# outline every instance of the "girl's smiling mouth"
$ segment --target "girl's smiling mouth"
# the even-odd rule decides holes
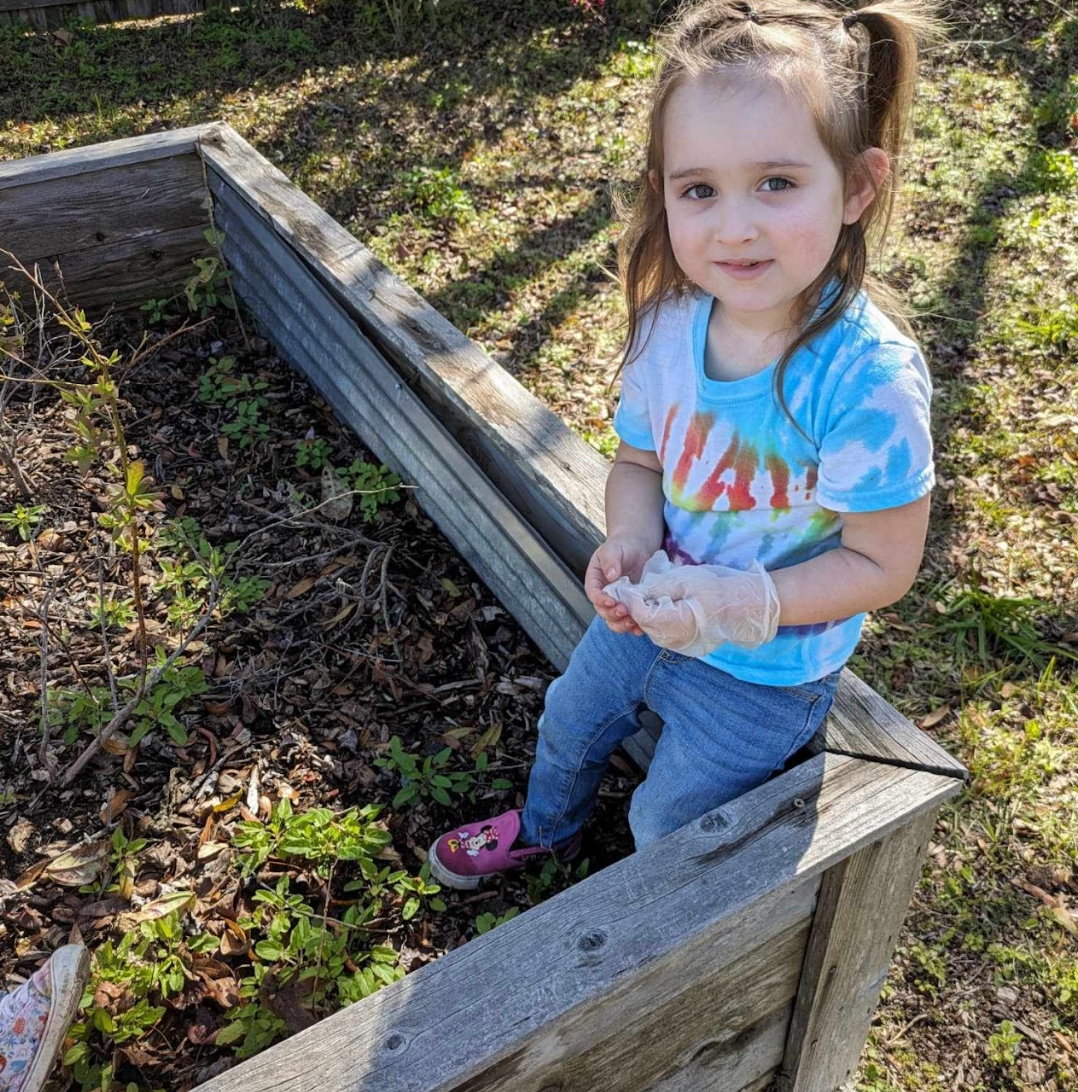
[[[760,275],[773,264],[773,260],[767,259],[753,262],[747,262],[743,260],[720,262],[715,263],[723,272],[738,279],[751,279]]]

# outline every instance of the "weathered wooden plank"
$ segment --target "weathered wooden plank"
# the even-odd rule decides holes
[[[73,3],[69,0],[0,0],[0,26],[24,23],[35,29],[44,30],[58,27],[73,17],[99,23],[104,23],[136,18],[148,18],[168,14],[185,14],[205,10],[204,0],[81,0]]]
[[[197,270],[191,265],[193,257],[207,253],[208,247],[202,235],[203,224],[137,237],[63,256],[60,263],[64,293],[69,302],[93,314],[115,307],[120,310],[138,305],[150,298],[170,295]],[[39,267],[45,282],[52,290],[60,287],[54,263],[39,262]],[[7,262],[0,260],[0,278],[15,287],[19,276],[6,269]]]
[[[31,185],[0,188],[0,239],[4,248],[16,254],[25,264],[40,258],[60,258],[77,251],[112,246],[121,241],[141,239],[178,228],[197,226],[200,232],[210,226],[201,160],[193,154],[126,164],[86,174],[42,180]]]
[[[815,752],[823,750],[900,763],[964,779],[967,775],[966,769],[930,737],[920,730],[870,687],[849,670],[844,670],[829,719],[810,745]]]
[[[832,1092],[850,1077],[857,1066],[900,929],[919,876],[937,812],[933,808],[910,823],[839,863],[825,874],[782,1068],[777,1084],[779,1092]]]
[[[10,187],[31,185],[49,179],[77,175],[120,165],[194,153],[199,136],[208,130],[215,131],[221,123],[197,125],[176,130],[105,142],[0,163],[0,190]]]
[[[844,858],[937,807],[961,787],[953,778],[841,756],[820,755],[641,851],[374,995],[204,1085],[203,1092],[432,1092],[499,1087],[500,1074],[513,1071],[516,1089],[532,1092],[545,1086],[547,1073],[572,1074],[571,1059],[582,1059],[599,1043],[622,1080],[617,1092],[642,1092],[649,1083],[633,1081],[641,1050],[640,1037],[621,1031],[691,990],[701,958],[715,981],[746,952],[775,940],[796,921],[796,900],[808,897],[807,883]],[[689,1059],[715,1037],[682,1039],[676,1021],[663,1029],[676,1058]]]
[[[608,467],[604,459],[432,307],[423,298],[375,258],[373,254],[228,127],[224,126],[201,140],[202,153],[248,203],[265,215],[278,235],[289,241],[377,348],[422,395],[427,404],[488,477],[577,574],[581,576],[589,556],[602,537],[604,485]]]
[[[721,1030],[720,1026],[732,1025],[723,1009],[721,1020],[716,1020],[714,1012],[705,1013],[711,1020],[710,1032],[680,1060],[676,1068],[648,1088],[646,1092],[699,1092],[703,1090],[747,1089],[767,1086],[777,1069],[775,1058],[781,1059],[793,1004],[786,1004],[739,1030]],[[656,1038],[665,1038],[665,1029],[656,1028]]]
[[[577,581],[462,452],[454,440],[356,328],[351,320],[271,229],[233,198],[222,194],[215,218],[231,243],[228,253],[241,296],[295,365],[305,373],[378,456],[418,487],[419,503],[557,667],[563,668],[582,631],[581,618],[590,608]]]
[[[515,1092],[540,1076],[544,1086],[564,1092],[633,1092],[647,1090],[738,1088],[774,1070],[781,1061],[786,1030],[811,924],[811,901],[802,907],[803,916],[779,931],[769,928],[766,944],[751,936],[741,938],[747,946],[733,956],[723,947],[719,959],[714,937],[689,943],[692,951],[683,950],[648,967],[641,975],[612,984],[613,994],[578,1007],[554,1036],[541,1036],[497,1065],[460,1086],[462,1092]],[[763,912],[787,910],[770,904]],[[637,1047],[629,1057],[627,1044]]]

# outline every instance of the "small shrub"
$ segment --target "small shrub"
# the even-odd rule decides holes
[[[378,510],[382,505],[398,501],[400,496],[396,488],[402,480],[384,464],[375,465],[356,458],[347,468],[337,468],[336,473],[349,488],[358,492],[361,515],[365,523],[381,518]]]
[[[22,541],[29,541],[33,532],[41,522],[47,509],[45,505],[31,506],[25,506],[18,502],[11,511],[0,513],[0,527],[10,531],[16,531]]]
[[[402,188],[404,198],[415,205],[418,212],[440,221],[461,222],[471,218],[476,211],[469,195],[459,186],[459,176],[449,167],[438,169],[420,166],[403,173]]]

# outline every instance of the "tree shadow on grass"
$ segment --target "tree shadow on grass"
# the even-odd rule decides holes
[[[937,312],[923,317],[918,325],[938,380],[946,387],[952,402],[977,419],[979,408],[963,388],[968,385],[967,368],[975,362],[988,299],[990,267],[997,252],[1001,228],[1023,198],[1052,191],[1058,184],[1052,176],[1052,151],[1066,144],[1066,111],[1060,111],[1061,96],[1069,77],[1078,70],[1078,19],[1072,19],[1061,28],[1062,57],[1054,58],[1037,49],[1014,49],[1023,62],[1015,66],[1034,106],[1035,129],[1022,162],[1013,170],[994,170],[983,178],[956,245],[957,255],[940,282]],[[941,491],[936,491],[930,540],[932,555],[942,560],[959,556],[961,525],[952,518]],[[958,441],[953,434],[960,424],[969,425],[969,417],[938,415],[933,434],[938,451],[949,449]],[[1011,679],[1039,679],[1043,669],[1032,659],[1012,665]],[[1032,504],[1040,503],[1032,493],[1034,482],[1027,478],[1025,486],[1012,480],[1008,487],[1026,491]],[[978,574],[971,568],[957,574],[963,582],[979,583]],[[1009,474],[1008,467],[1000,467],[1000,476]]]
[[[395,41],[387,25],[342,3],[312,14],[293,7],[267,13],[215,11],[167,22],[79,26],[68,45],[45,34],[24,37],[14,28],[0,28],[0,114],[23,124],[96,112],[101,122],[95,140],[130,134],[129,130],[109,132],[109,118],[128,108],[175,107],[179,98],[192,98],[192,107],[180,124],[211,120],[220,114],[226,97],[246,92],[272,99],[287,95],[288,82],[335,67],[349,67],[355,89],[362,92],[365,77],[373,94],[395,91],[391,83],[421,80],[430,91],[444,91],[451,100],[461,72],[480,81],[479,91],[526,101],[538,95],[556,94],[593,71],[617,44],[618,33],[630,33],[637,24],[589,25],[563,0],[529,0],[505,6],[474,5],[464,0],[443,0],[437,24],[410,27],[406,44]],[[536,35],[544,34],[557,46],[567,42],[577,47],[541,49],[541,63],[524,63]],[[382,64],[403,66],[389,78],[375,69]],[[502,54],[516,62],[500,66],[490,60]]]

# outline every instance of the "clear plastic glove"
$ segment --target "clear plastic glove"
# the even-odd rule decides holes
[[[760,563],[755,560],[747,571],[719,565],[674,565],[662,549],[648,558],[638,584],[623,576],[604,588],[605,593],[626,606],[635,622],[655,644],[689,656],[703,656],[727,642],[742,648],[755,648],[775,638],[780,614],[780,603],[774,582]]]

